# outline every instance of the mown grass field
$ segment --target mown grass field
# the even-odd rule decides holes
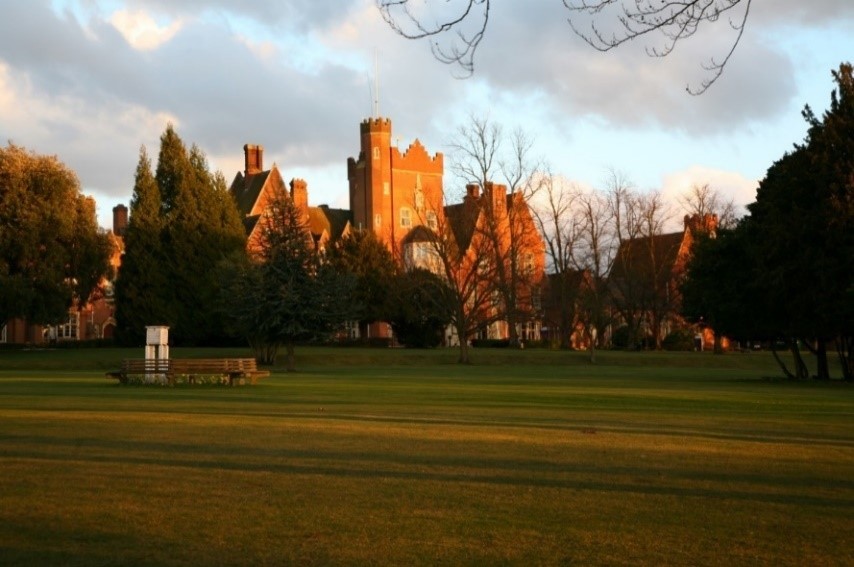
[[[765,379],[779,373],[768,354],[600,353],[597,365],[588,364],[583,354],[539,351],[475,351],[475,366],[459,367],[452,351],[298,349],[299,374],[275,373],[255,387],[123,387],[103,378],[103,372],[140,352],[114,349],[83,351],[0,351],[0,565],[281,565],[445,564],[592,565],[854,565],[854,390],[845,384],[797,384]],[[245,356],[243,351],[175,351],[172,356]]]

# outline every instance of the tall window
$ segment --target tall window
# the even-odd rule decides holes
[[[414,198],[415,206],[416,210],[420,211],[424,211],[425,201],[424,194],[419,184],[416,188],[414,194]]]
[[[79,338],[79,314],[75,313],[71,313],[67,321],[57,327],[57,338],[61,340],[75,340]]]
[[[373,150],[373,158],[374,160],[378,160],[380,157],[380,148],[378,147],[374,147]]]
[[[412,226],[411,216],[411,212],[409,208],[405,207],[400,209],[400,226],[404,228],[408,228]]]
[[[436,212],[432,211],[427,211],[426,216],[427,226],[432,230],[436,230],[438,225]]]
[[[374,224],[375,228],[377,228],[381,227],[381,215],[379,214],[375,214]]]
[[[390,195],[390,184],[388,181],[384,181],[383,184],[383,194],[386,195]]]

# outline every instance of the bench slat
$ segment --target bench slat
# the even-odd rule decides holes
[[[252,358],[238,358],[234,359],[169,359],[165,360],[149,359],[124,359],[120,372],[109,372],[105,374],[110,378],[117,378],[121,381],[126,381],[128,376],[146,374],[164,374],[171,383],[176,375],[195,376],[209,374],[216,374],[227,375],[230,383],[234,384],[235,379],[250,379],[253,384],[259,378],[270,376],[270,372],[265,370],[258,370],[256,360]]]

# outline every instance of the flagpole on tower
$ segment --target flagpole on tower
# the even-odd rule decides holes
[[[374,80],[375,82],[373,92],[374,90],[374,107],[373,109],[375,118],[379,118],[379,89],[378,66],[378,51],[375,47],[374,57],[375,61],[374,70]]]

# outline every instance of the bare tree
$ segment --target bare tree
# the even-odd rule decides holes
[[[608,280],[619,242],[615,237],[613,213],[607,196],[598,191],[588,191],[581,193],[578,202],[578,229],[577,250],[575,261],[578,268],[589,274],[582,296],[582,317],[588,334],[591,362],[595,362],[595,350],[605,339],[603,331],[612,323],[608,307],[610,302]],[[618,175],[612,172],[612,179]]]
[[[662,331],[665,317],[677,311],[678,302],[677,291],[673,285],[673,270],[681,242],[681,235],[676,234],[677,238],[658,238],[663,232],[664,226],[669,219],[670,211],[658,191],[641,196],[639,202],[643,236],[640,241],[647,259],[646,263],[642,262],[635,268],[640,268],[635,274],[641,278],[646,304],[646,321],[652,342],[657,350],[662,348]]]
[[[408,39],[416,39],[431,38],[430,46],[434,57],[442,63],[459,65],[463,72],[463,76],[470,76],[474,70],[474,55],[487,29],[490,7],[490,0],[462,0],[440,2],[400,0],[376,0],[378,8],[384,19],[395,32]],[[451,38],[446,47],[438,40],[433,40],[434,37]]]
[[[728,16],[730,25],[735,35],[726,54],[721,58],[712,58],[702,67],[711,74],[697,88],[685,87],[688,92],[695,95],[703,93],[719,78],[741,40],[749,13],[752,0],[671,0],[666,2],[658,0],[563,0],[564,5],[571,13],[569,23],[575,33],[597,50],[606,51],[648,35],[659,35],[664,41],[659,47],[647,47],[647,54],[654,57],[665,57],[673,51],[678,43],[691,37],[705,24],[717,22],[722,16]]]
[[[542,179],[539,162],[531,158],[533,141],[522,129],[517,129],[505,137],[502,127],[486,118],[471,116],[468,122],[458,128],[455,140],[451,144],[452,170],[469,186],[476,185],[479,189],[478,201],[482,212],[482,221],[477,228],[482,238],[489,241],[496,289],[500,295],[502,312],[508,327],[510,344],[519,344],[518,325],[533,318],[535,314],[534,298],[541,283],[543,244],[531,215],[529,202],[540,189]]]
[[[669,55],[679,43],[693,36],[700,28],[716,22],[726,16],[734,36],[729,48],[723,57],[712,57],[702,67],[710,74],[697,88],[685,87],[690,94],[702,94],[719,78],[741,40],[753,0],[672,0],[668,2],[657,0],[562,0],[564,7],[570,12],[569,23],[573,31],[594,48],[600,51],[608,51],[625,43],[659,34],[664,42],[658,47],[647,47],[649,56],[662,57]],[[376,0],[377,6],[386,22],[400,35],[409,39],[430,38],[431,50],[437,59],[446,64],[459,65],[466,77],[473,73],[475,53],[486,32],[489,19],[490,0]]]
[[[545,174],[542,183],[543,191],[533,212],[536,223],[545,243],[550,270],[546,287],[546,296],[544,302],[544,320],[557,334],[560,348],[571,348],[571,336],[578,322],[580,295],[583,271],[578,269],[577,247],[582,231],[577,205],[581,197],[581,191],[577,186],[564,183],[562,179],[552,174]]]
[[[697,215],[701,218],[714,214],[717,218],[717,227],[724,229],[733,228],[739,218],[737,207],[732,199],[727,200],[717,191],[708,184],[699,185],[695,183],[686,193],[677,199],[686,215]]]
[[[612,172],[607,197],[614,230],[614,238],[619,244],[609,275],[610,297],[613,306],[628,329],[628,343],[630,347],[640,344],[642,339],[651,338],[658,349],[661,345],[661,325],[664,318],[669,312],[673,299],[669,284],[673,258],[681,241],[680,234],[667,239],[661,238],[664,226],[669,218],[669,212],[659,192],[641,194],[619,174]]]
[[[495,304],[496,291],[493,256],[490,242],[475,228],[481,217],[480,207],[475,202],[467,201],[461,204],[445,207],[438,203],[432,209],[444,212],[435,216],[432,229],[425,227],[421,232],[425,239],[408,245],[415,246],[426,244],[429,248],[430,259],[424,264],[447,283],[447,295],[444,299],[459,343],[459,363],[470,364],[469,339],[484,328],[500,318],[500,313]]]

